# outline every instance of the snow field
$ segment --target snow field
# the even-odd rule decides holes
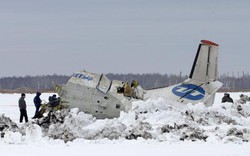
[[[179,155],[250,155],[250,144],[246,141],[250,140],[250,114],[250,103],[241,106],[243,110],[239,111],[236,104],[225,103],[221,104],[222,93],[216,93],[215,104],[211,107],[206,107],[201,103],[194,106],[190,104],[183,110],[176,109],[170,106],[174,103],[161,98],[157,99],[150,99],[145,102],[140,101],[133,103],[133,109],[127,113],[122,112],[120,118],[114,119],[97,120],[90,115],[80,112],[76,109],[56,113],[51,125],[42,124],[39,125],[30,123],[26,124],[18,124],[19,113],[17,102],[20,96],[19,94],[0,94],[0,114],[5,114],[4,117],[9,117],[12,121],[8,121],[4,118],[5,123],[16,124],[19,129],[13,128],[5,132],[5,137],[0,139],[0,155],[43,155],[47,154],[60,155],[118,155],[168,155],[172,154]],[[35,110],[32,101],[35,94],[27,94],[26,99],[29,119],[32,117]],[[241,93],[230,93],[235,102]],[[47,101],[48,97],[53,94],[45,93],[40,98]],[[57,122],[60,118],[63,122]],[[249,95],[250,93],[242,93]],[[40,121],[35,121],[39,124]]]

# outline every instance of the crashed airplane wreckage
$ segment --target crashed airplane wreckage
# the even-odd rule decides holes
[[[110,118],[119,117],[121,111],[127,112],[131,109],[133,101],[142,100],[146,100],[152,97],[156,98],[161,97],[174,101],[183,106],[188,103],[197,104],[195,103],[203,102],[207,107],[213,104],[216,91],[222,86],[221,82],[217,81],[218,44],[212,42],[207,40],[201,40],[189,77],[183,82],[172,86],[149,90],[145,90],[140,87],[137,81],[133,81],[131,85],[126,82],[115,80],[110,80],[103,74],[96,74],[85,71],[81,71],[74,74],[73,75],[64,86],[55,85],[55,89],[62,100],[68,103],[69,108],[79,108],[79,110],[89,113],[98,118]]]

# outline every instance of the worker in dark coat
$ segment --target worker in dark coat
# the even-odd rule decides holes
[[[229,102],[230,103],[234,103],[232,98],[231,98],[229,93],[225,93],[223,98],[222,99],[222,103]]]
[[[49,102],[52,107],[54,107],[58,105],[59,105],[60,101],[60,98],[57,98],[55,94],[54,95],[49,97]]]
[[[25,119],[26,124],[28,121],[28,119],[26,107],[25,95],[26,94],[22,93],[20,98],[18,102],[19,106],[20,114],[20,120],[19,120],[21,124],[23,120],[23,116]]]
[[[40,98],[41,93],[39,92],[37,92],[36,95],[33,100],[34,104],[36,108],[35,114],[33,118],[37,118],[36,117],[38,114],[39,108],[40,110],[41,102],[42,102]]]

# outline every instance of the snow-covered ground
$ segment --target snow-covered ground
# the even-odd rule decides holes
[[[221,155],[225,156],[232,155],[250,155],[250,124],[250,103],[242,105],[226,103],[222,104],[221,99],[224,93],[217,93],[215,98],[215,104],[211,107],[206,107],[202,104],[198,104],[194,106],[189,104],[185,110],[181,111],[170,107],[171,101],[167,101],[163,99],[150,99],[144,103],[143,101],[133,103],[133,110],[127,113],[122,113],[118,119],[113,119],[97,120],[90,115],[80,112],[76,109],[56,113],[50,125],[42,123],[42,120],[35,121],[30,119],[34,115],[35,109],[33,103],[34,94],[26,94],[26,99],[28,115],[30,122],[26,124],[19,124],[19,111],[17,105],[20,94],[0,94],[0,125],[7,122],[9,127],[5,127],[4,137],[0,138],[0,156],[13,155],[29,156],[30,155],[107,155],[111,156],[116,155],[124,156],[133,155],[156,155],[160,156],[173,155]],[[43,93],[40,98],[46,102],[48,98],[52,93]],[[230,93],[231,97],[236,101],[241,93]],[[242,93],[249,96],[250,93]],[[38,124],[31,124],[35,122]]]

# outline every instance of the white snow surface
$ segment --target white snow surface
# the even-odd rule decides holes
[[[33,104],[34,94],[26,94],[27,111],[29,119],[29,123],[19,123],[19,110],[17,105],[20,94],[0,94],[0,132],[4,136],[0,138],[0,156],[13,155],[23,156],[36,155],[58,155],[62,156],[67,155],[117,155],[121,156],[134,155],[141,155],[146,156],[157,155],[161,156],[172,155],[204,155],[208,156],[213,155],[228,156],[245,156],[250,155],[250,103],[244,104],[237,104],[236,101],[241,93],[250,96],[248,92],[239,92],[235,93],[230,93],[236,104],[226,103],[221,103],[222,93],[216,93],[215,104],[210,107],[206,107],[201,103],[194,105],[188,104],[184,110],[179,110],[170,106],[175,103],[162,98],[156,99],[150,99],[144,102],[138,101],[133,103],[133,109],[127,113],[122,112],[120,118],[111,119],[97,120],[91,115],[80,112],[76,109],[66,110],[54,113],[51,124],[42,124],[43,119],[37,120],[30,120],[36,110]],[[46,102],[51,93],[43,93],[40,98]],[[5,125],[3,131],[1,128]]]

